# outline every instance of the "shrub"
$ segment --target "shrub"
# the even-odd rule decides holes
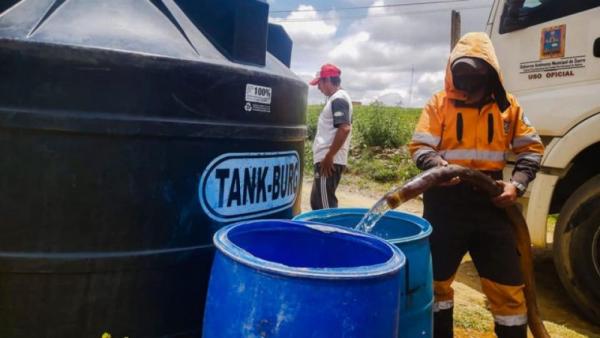
[[[314,170],[313,158],[312,147],[312,143],[310,140],[306,140],[304,146],[304,172],[307,173],[312,174]]]
[[[391,107],[385,107],[378,103],[374,103],[361,109],[357,109],[354,115],[354,126],[361,144],[367,147],[397,148],[406,144],[410,140],[416,119],[417,114],[410,110]]]
[[[313,141],[316,134],[316,132],[318,120],[319,115],[323,107],[322,105],[310,105],[307,109],[307,128],[308,140]]]
[[[410,139],[420,112],[420,109],[405,109],[393,107],[385,107],[378,103],[367,106],[360,106],[354,107],[353,122],[352,147],[349,157],[348,171],[352,174],[363,176],[375,181],[384,183],[391,182],[400,182],[416,175],[419,171],[414,165],[407,151],[406,146]],[[312,158],[312,143],[315,136],[318,117],[322,107],[318,105],[308,106],[307,117],[308,139],[305,143],[305,173],[312,174],[313,169]]]

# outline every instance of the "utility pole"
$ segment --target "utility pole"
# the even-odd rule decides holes
[[[411,65],[411,79],[410,83],[409,96],[407,108],[410,108],[411,106],[413,89],[414,77],[414,65]]]
[[[460,38],[461,34],[461,19],[460,14],[457,10],[452,10],[451,17],[451,35],[450,39],[451,45],[451,50],[453,49]]]

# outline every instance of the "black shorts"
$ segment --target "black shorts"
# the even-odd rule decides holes
[[[333,174],[328,177],[320,176],[320,163],[316,163],[314,167],[314,179],[310,198],[311,208],[314,210],[330,208],[338,208],[338,201],[335,193],[342,176],[345,166],[336,164],[334,166]]]

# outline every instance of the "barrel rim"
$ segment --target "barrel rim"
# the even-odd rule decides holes
[[[219,252],[237,262],[255,269],[265,272],[299,278],[324,279],[350,279],[359,280],[395,274],[406,266],[406,258],[399,248],[376,236],[367,234],[340,226],[314,222],[273,219],[260,219],[262,220],[247,221],[235,223],[222,228],[215,233],[213,241]],[[339,233],[362,237],[371,241],[376,241],[391,251],[392,255],[386,262],[367,266],[335,268],[301,268],[288,266],[284,264],[272,262],[255,256],[232,242],[228,237],[229,231],[242,226],[248,226],[257,223],[275,223],[298,227],[303,226],[318,231]]]
[[[432,226],[426,219],[410,213],[394,210],[390,210],[382,217],[401,219],[405,221],[409,221],[421,228],[420,232],[414,235],[400,238],[391,238],[385,240],[395,244],[412,242],[428,238],[432,232]],[[313,219],[318,217],[320,219],[331,217],[335,217],[343,215],[351,215],[356,214],[362,217],[370,210],[366,208],[332,208],[330,209],[325,209],[315,210],[300,214],[293,218],[294,220],[303,221],[313,221]]]

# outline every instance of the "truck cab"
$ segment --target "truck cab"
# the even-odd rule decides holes
[[[529,226],[533,245],[540,248],[552,247],[557,272],[566,290],[585,315],[600,324],[600,0],[496,0],[493,4],[487,26],[487,31],[492,40],[501,65],[506,90],[515,95],[528,118],[538,131],[546,147],[540,171],[522,200],[523,210]],[[550,214],[559,214],[553,234],[548,237],[547,219]],[[504,173],[510,175],[510,165]]]

